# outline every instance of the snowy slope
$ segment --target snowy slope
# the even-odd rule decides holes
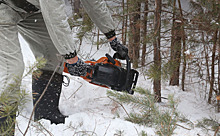
[[[39,120],[44,126],[39,127],[38,123],[32,122],[27,135],[30,136],[46,136],[50,135],[59,136],[71,136],[75,135],[79,136],[83,135],[106,136],[113,136],[120,133],[121,131],[124,136],[136,136],[143,130],[147,132],[149,136],[154,136],[156,131],[152,128],[149,128],[132,123],[125,120],[126,114],[124,110],[116,103],[107,97],[106,93],[107,89],[92,85],[80,78],[68,75],[71,80],[70,87],[63,87],[60,103],[60,109],[62,113],[69,116],[65,121],[65,124],[61,124],[57,125],[53,124],[51,126],[50,121],[46,120]],[[198,90],[195,88],[187,89],[191,91],[186,92],[182,92],[179,87],[173,87],[167,86],[165,82],[162,87],[162,95],[166,97],[169,94],[174,94],[175,98],[180,101],[179,102],[178,110],[183,114],[195,124],[199,120],[200,120],[204,117],[212,116],[214,118],[220,119],[220,114],[215,113],[214,108],[206,104],[206,102],[198,95],[196,95]],[[31,98],[31,75],[23,80],[22,84],[23,83],[22,87],[26,89],[29,94],[29,100],[25,106],[25,109],[21,112],[17,118],[16,136],[22,136],[25,131],[27,127],[28,121],[33,108]],[[198,136],[196,135],[204,136],[213,135],[213,133],[207,133],[198,128],[189,130],[179,127],[175,130],[176,136]],[[27,43],[19,36],[22,47],[22,50],[24,54],[24,59],[26,66],[32,64],[35,60],[33,55],[28,47]],[[145,88],[152,89],[152,83],[141,73],[139,78],[138,85]],[[108,46],[104,46],[92,57],[96,59],[103,56],[107,52],[113,54],[112,50]],[[83,50],[94,53],[96,51],[96,47],[92,46],[88,43],[84,43],[82,48],[86,48]],[[129,106],[125,106],[127,111],[132,111]]]

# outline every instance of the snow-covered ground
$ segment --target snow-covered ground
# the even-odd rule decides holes
[[[50,124],[50,121],[46,120],[40,120],[43,126],[39,126],[39,124],[32,122],[27,135],[30,136],[47,136],[51,135],[56,136],[79,136],[83,135],[98,136],[113,136],[119,134],[120,132],[125,136],[137,136],[142,130],[146,131],[149,136],[155,136],[155,129],[131,123],[125,120],[126,114],[122,107],[107,97],[106,93],[107,89],[90,84],[79,77],[74,77],[69,75],[71,82],[68,88],[63,86],[63,88],[60,100],[60,109],[62,113],[69,116],[65,119],[65,124]],[[178,110],[190,120],[193,124],[205,117],[209,118],[210,117],[218,119],[220,123],[220,113],[216,113],[214,108],[206,103],[205,100],[198,95],[198,89],[194,88],[188,89],[188,91],[184,92],[178,87],[171,87],[164,83],[162,84],[162,96],[166,97],[170,94],[174,94],[175,99],[179,101]],[[31,75],[23,80],[22,87],[26,89],[29,94],[30,99],[26,104],[24,109],[17,118],[16,136],[22,136],[27,127],[29,118],[33,108],[31,98]],[[175,132],[175,136],[213,136],[214,132],[207,133],[198,128],[189,128],[192,130],[188,130],[178,126]],[[33,64],[35,60],[33,55],[24,40],[20,37],[22,48],[24,55],[24,59],[26,66]],[[143,73],[141,73],[138,82],[137,86],[153,90],[152,89],[152,82],[145,77]],[[104,46],[92,57],[95,59],[104,56],[105,53],[113,54],[113,51],[108,46]],[[91,45],[88,43],[83,43],[84,51],[88,51],[93,53],[96,51],[96,47]],[[126,110],[130,112],[129,106],[125,106]]]

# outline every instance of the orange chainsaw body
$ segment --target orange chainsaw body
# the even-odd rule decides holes
[[[87,72],[85,76],[81,76],[82,78],[92,84],[103,87],[109,88],[113,90],[120,91],[125,91],[130,94],[133,94],[137,83],[139,73],[137,70],[133,69],[131,69],[131,64],[129,56],[126,56],[125,61],[126,59],[126,68],[124,68],[122,67],[120,62],[112,57],[108,54],[106,54],[105,57],[101,57],[99,60],[95,61],[86,61],[84,62],[92,66],[93,67],[89,70]],[[66,69],[66,64],[64,64],[64,72],[69,73],[67,67]]]
[[[115,64],[114,64],[110,62],[109,62],[107,57],[102,57],[96,61],[85,61],[85,63],[92,65],[94,65],[98,63],[107,64],[109,64],[121,67],[121,64],[118,60],[114,59],[115,60]],[[92,80],[87,77],[92,77],[92,70],[91,72],[86,74],[86,76],[81,76],[83,79],[89,82],[92,84],[103,87],[109,88],[109,87],[102,85],[100,85],[93,83],[90,82]],[[68,73],[69,73],[67,67],[66,68],[66,63],[64,63],[64,68],[63,72]]]

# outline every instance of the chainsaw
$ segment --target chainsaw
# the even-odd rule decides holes
[[[139,72],[133,69],[131,69],[131,64],[130,59],[127,55],[126,58],[126,69],[122,67],[120,62],[108,54],[105,54],[106,57],[102,57],[96,61],[85,61],[85,63],[90,64],[92,67],[92,69],[87,72],[86,76],[80,76],[84,79],[90,83],[93,84],[103,87],[109,88],[113,90],[120,91],[125,91],[130,94],[134,94],[134,90],[136,86],[138,78]],[[68,70],[65,66],[64,68],[64,72],[68,73]]]

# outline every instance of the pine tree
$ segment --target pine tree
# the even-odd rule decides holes
[[[179,16],[180,16],[179,13],[176,8],[176,0],[174,0],[173,3],[173,24],[172,28],[171,45],[171,50],[170,57],[171,55],[170,61],[172,64],[173,70],[170,78],[170,82],[169,84],[174,86],[177,85],[178,87],[179,83],[180,66],[181,54],[181,39],[182,41],[181,34],[181,23],[182,23]]]
[[[207,1],[203,0],[199,0],[195,1],[192,1],[191,3],[193,7],[195,12],[193,16],[192,22],[195,28],[200,30],[201,31],[202,31],[203,42],[204,46],[209,46],[209,48],[207,47],[204,48],[206,55],[206,62],[207,74],[207,78],[210,88],[209,86],[208,99],[208,103],[212,104],[212,99],[213,93],[214,91],[216,95],[218,94],[217,89],[215,85],[217,81],[216,72],[216,64],[217,58],[216,56],[218,52],[217,51],[217,46],[219,38],[219,32],[220,12],[220,3],[216,0]],[[208,54],[212,54],[210,59],[208,55]],[[209,62],[211,59],[211,65]],[[219,84],[218,87],[219,89]]]
[[[168,99],[167,108],[162,108],[162,109],[157,105],[157,101],[155,100],[155,96],[151,94],[148,90],[141,88],[137,88],[134,92],[139,94],[134,96],[133,96],[126,93],[121,93],[110,91],[108,91],[108,97],[114,97],[110,99],[116,99],[116,101],[120,101],[120,102],[128,104],[138,109],[139,112],[134,112],[130,113],[128,117],[126,119],[134,123],[151,127],[153,126],[157,131],[156,133],[160,136],[171,136],[173,133],[176,127],[180,117],[178,112],[176,110],[176,105],[177,105],[173,97],[173,96],[170,95]]]
[[[154,25],[154,35],[153,40],[154,38],[153,42],[154,50],[154,66],[159,74],[159,76],[158,77],[154,79],[153,83],[153,87],[155,95],[155,100],[156,98],[157,102],[161,102],[161,74],[160,76],[161,72],[161,55],[160,50],[161,46],[160,44],[161,36],[160,38],[161,26],[161,15],[162,1],[160,0],[155,0],[155,8]]]
[[[129,17],[130,25],[129,48],[129,56],[130,56],[133,63],[133,67],[136,68],[138,67],[139,58],[140,42],[140,28],[141,30],[140,24],[141,26],[140,17],[140,12],[141,4],[141,0],[129,0]]]
[[[148,29],[147,31],[148,27],[148,15],[149,5],[148,0],[145,0],[144,4],[145,6],[144,10],[145,14],[144,12],[143,23],[143,32],[142,37],[143,35],[143,43],[142,41],[143,45],[142,48],[141,65],[144,66],[146,61],[145,62],[146,54],[146,50],[148,37],[147,35]]]

